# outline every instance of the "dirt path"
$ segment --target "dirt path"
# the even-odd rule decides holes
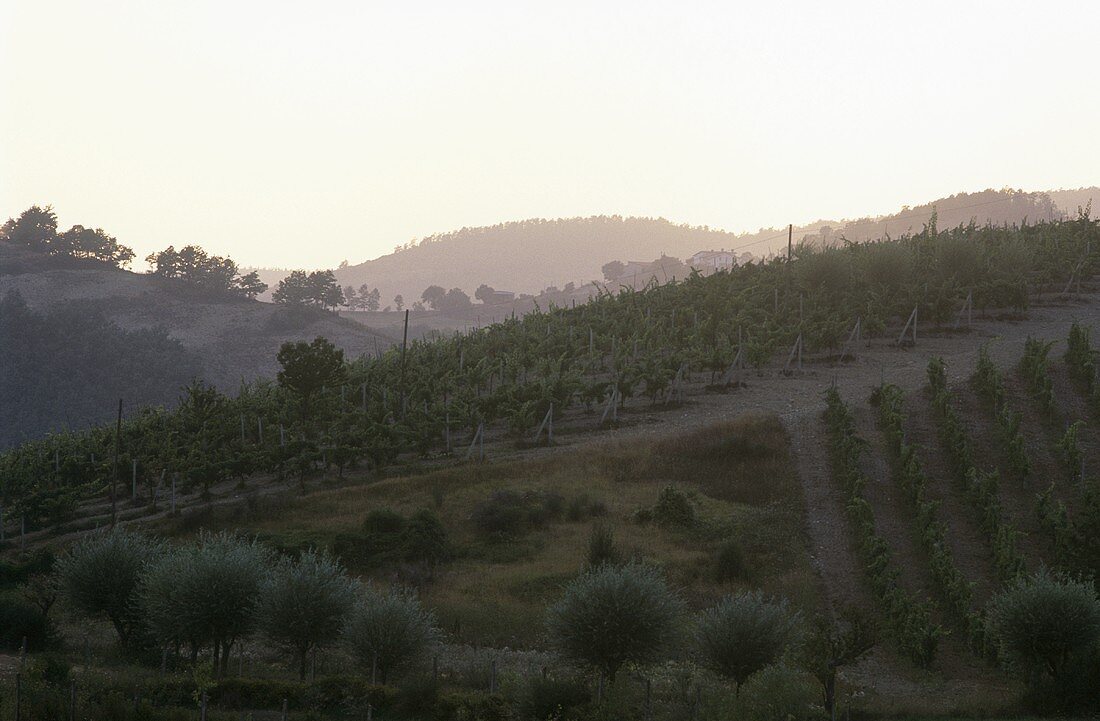
[[[847,521],[844,492],[832,479],[828,460],[827,437],[820,417],[806,414],[791,419],[790,425],[798,430],[791,432],[792,448],[804,494],[807,513],[804,520],[810,545],[810,556],[823,591],[822,596],[832,612],[838,612],[845,607],[853,606],[867,612],[873,608],[873,603],[865,584],[861,582],[863,571]]]

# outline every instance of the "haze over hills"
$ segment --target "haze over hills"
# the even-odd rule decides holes
[[[738,234],[708,227],[677,224],[661,218],[598,216],[552,220],[536,219],[504,223],[488,227],[466,228],[427,237],[373,260],[334,269],[340,285],[358,287],[364,283],[379,290],[384,307],[399,293],[410,304],[430,285],[461,288],[470,294],[483,283],[500,290],[536,294],[549,286],[561,286],[569,282],[580,284],[602,278],[601,267],[609,261],[651,261],[664,254],[685,260],[700,250],[739,249],[759,257],[786,247],[786,228],[763,228],[756,232]],[[969,223],[1015,223],[1072,216],[1091,199],[1100,200],[1100,187],[1040,192],[996,190],[959,194],[914,206],[905,206],[895,214],[846,220],[824,219],[794,227],[794,240],[819,240],[824,237],[861,241],[918,230],[937,212],[940,228]],[[272,288],[287,272],[280,270],[261,270],[260,275]]]
[[[174,280],[116,269],[99,263],[46,256],[0,242],[0,338],[7,338],[0,368],[0,399],[5,411],[0,417],[0,447],[64,427],[76,428],[111,419],[121,396],[129,409],[142,404],[175,405],[183,385],[198,377],[226,391],[234,391],[243,380],[274,376],[278,366],[275,357],[282,342],[325,336],[353,357],[388,346],[392,341],[362,326],[316,308],[283,308],[253,300],[213,296]]]

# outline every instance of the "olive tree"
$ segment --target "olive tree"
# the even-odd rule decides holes
[[[416,595],[410,591],[394,588],[383,590],[367,588],[351,612],[343,631],[344,641],[348,649],[360,664],[371,669],[373,682],[385,683],[392,673],[410,668],[423,661],[429,651],[438,641],[439,635],[433,615],[422,608]]]
[[[355,586],[339,563],[326,554],[306,551],[296,561],[283,556],[263,584],[257,613],[261,632],[276,645],[292,653],[298,664],[300,678],[305,679],[307,655],[314,649],[328,645],[337,640],[345,619],[355,602]]]
[[[795,639],[800,618],[789,610],[785,600],[772,601],[758,591],[726,596],[717,604],[701,613],[696,625],[696,644],[702,663],[716,672],[733,680],[738,694],[741,685],[756,672],[778,661]]]
[[[224,672],[233,645],[254,630],[261,585],[268,572],[270,552],[256,543],[225,533],[204,533],[197,541],[179,547],[150,565],[142,584],[141,601],[150,630],[163,644],[189,644],[192,660],[196,659],[201,648],[211,645],[215,668],[219,675]]]
[[[567,585],[561,599],[547,611],[547,629],[551,640],[561,654],[570,661],[597,669],[612,683],[624,663],[644,664],[658,660],[675,639],[683,605],[679,597],[669,589],[659,569],[639,563],[623,565],[604,564],[588,571]]]
[[[1034,686],[1050,680],[1057,685],[1083,666],[1088,654],[1095,652],[1100,636],[1100,606],[1093,583],[1057,576],[1043,570],[1028,578],[1021,578],[992,599],[987,612],[987,634],[1000,662],[1006,669],[1027,678]]]
[[[141,625],[138,611],[137,598],[141,575],[146,564],[156,559],[161,553],[164,546],[143,536],[118,529],[90,534],[75,544],[56,561],[57,580],[61,590],[78,611],[92,617],[106,617],[115,628],[122,646],[130,646],[140,637]]]

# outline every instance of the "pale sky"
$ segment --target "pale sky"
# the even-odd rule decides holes
[[[1008,186],[1034,190],[1100,183],[1100,86],[1097,82],[1100,2],[1075,2],[552,2],[394,2],[186,0],[0,0],[0,215],[6,218],[35,203],[54,205],[62,223],[103,227],[144,256],[152,250],[194,242],[246,265],[318,267],[373,258],[410,239],[458,228],[527,218],[609,214],[654,216],[737,231],[831,218],[884,213],[956,192]]]

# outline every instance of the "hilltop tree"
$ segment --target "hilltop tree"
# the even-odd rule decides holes
[[[476,290],[474,296],[475,298],[483,303],[487,304],[492,300],[495,289],[485,284],[481,284]]]
[[[209,254],[198,245],[188,245],[177,251],[172,245],[162,251],[151,254],[144,259],[150,264],[152,274],[161,277],[180,280],[197,287],[215,292],[251,298],[266,290],[267,286],[259,280],[258,274],[254,271],[242,276],[236,263],[229,258]]]
[[[10,243],[42,252],[48,252],[54,244],[57,236],[57,217],[51,206],[42,207],[35,205],[22,212],[17,219],[9,219],[0,229],[0,237]]]
[[[394,297],[394,303],[396,307],[399,312],[403,309],[404,305],[403,295],[399,294]]]
[[[615,281],[622,276],[625,266],[621,261],[615,260],[604,264],[601,268],[604,278],[609,282]]]
[[[312,304],[327,308],[335,308],[346,303],[343,291],[338,284],[332,270],[308,272],[297,270],[279,282],[272,296],[274,302],[285,305],[297,305]]]
[[[425,304],[434,310],[438,310],[442,307],[442,303],[446,293],[443,287],[436,285],[431,285],[422,292],[421,299]]]
[[[58,233],[57,217],[51,206],[33,206],[20,214],[18,218],[10,219],[0,227],[0,239],[36,251],[58,256],[93,259],[118,267],[126,267],[134,257],[134,252],[101,229],[90,229],[78,224],[63,233]]]

